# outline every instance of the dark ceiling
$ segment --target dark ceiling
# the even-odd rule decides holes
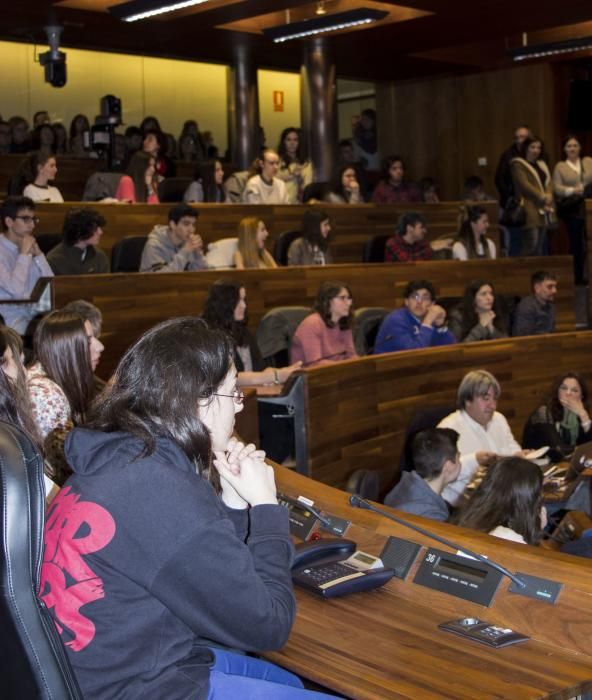
[[[592,20],[592,7],[589,0],[563,0],[559,2],[542,2],[538,0],[409,0],[399,3],[392,0],[380,0],[384,5],[402,6],[433,13],[414,19],[332,36],[338,75],[346,77],[379,80],[393,80],[447,73],[459,73],[509,65],[505,47],[518,45],[527,31],[529,43],[536,43],[538,31],[547,40],[556,32],[578,37],[588,27],[568,26]],[[296,70],[300,67],[302,46],[298,40],[277,46],[260,34],[237,32],[219,28],[223,24],[244,20],[256,22],[258,17],[273,12],[298,9],[311,4],[311,0],[244,0],[240,2],[214,2],[211,9],[205,6],[164,19],[154,19],[130,24],[119,21],[104,11],[105,6],[116,4],[116,0],[66,0],[67,4],[78,4],[91,9],[76,9],[45,0],[20,0],[4,11],[0,37],[10,40],[46,42],[42,26],[53,20],[64,26],[62,42],[65,47],[86,48],[216,62],[231,63],[233,46],[244,40],[252,44],[255,63],[261,67]],[[331,3],[339,0],[326,0],[327,11],[331,12]]]

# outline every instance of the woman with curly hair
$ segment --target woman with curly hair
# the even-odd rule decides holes
[[[495,293],[494,286],[486,281],[478,280],[472,282],[466,287],[463,299],[460,304],[450,312],[448,326],[458,342],[471,342],[503,338],[508,336],[507,327],[507,318],[499,298]]]
[[[305,318],[298,327],[292,341],[291,352],[291,362],[301,361],[305,366],[316,366],[358,357],[354,346],[352,330],[352,294],[349,286],[341,282],[327,281],[322,283],[317,295],[314,306],[314,313]]]

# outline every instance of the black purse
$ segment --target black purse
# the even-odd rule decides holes
[[[513,196],[508,198],[500,220],[500,224],[511,227],[522,227],[526,222],[526,212],[520,200]]]

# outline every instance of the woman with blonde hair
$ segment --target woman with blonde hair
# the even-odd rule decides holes
[[[237,269],[254,268],[276,268],[277,264],[269,252],[265,249],[265,242],[269,234],[265,224],[262,220],[256,217],[245,217],[240,222],[238,228],[238,248],[234,255],[234,264]]]

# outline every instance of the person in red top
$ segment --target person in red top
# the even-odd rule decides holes
[[[400,218],[397,228],[397,234],[386,241],[385,248],[385,262],[405,262],[427,260],[432,260],[434,251],[450,248],[452,244],[452,239],[445,239],[434,241],[430,243],[425,240],[427,231],[425,218],[417,212],[408,212]]]
[[[419,187],[413,183],[404,181],[404,173],[405,169],[401,157],[395,155],[387,157],[383,163],[383,169],[382,176],[375,189],[372,196],[372,203],[387,204],[403,202],[418,202],[423,201]]]

